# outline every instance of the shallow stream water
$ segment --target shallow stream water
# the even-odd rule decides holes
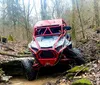
[[[41,84],[45,83],[49,81],[50,82],[54,82],[58,79],[57,78],[49,77],[40,78],[32,81],[29,81],[23,78],[16,77],[16,78],[11,79],[12,84],[10,85],[43,85]]]
[[[59,75],[63,72],[60,71],[59,73],[59,69],[54,68],[57,70],[51,69],[53,68],[49,68],[47,69],[42,69],[39,73],[37,77],[38,78],[32,81],[29,81],[22,76],[17,76],[12,78],[10,81],[12,84],[10,85],[42,85],[42,84],[47,82],[51,82],[55,83],[56,81],[59,77]]]

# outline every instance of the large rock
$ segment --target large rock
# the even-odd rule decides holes
[[[5,75],[3,70],[0,68],[0,82],[8,82],[11,77],[12,76],[7,76]]]
[[[12,76],[7,76],[3,75],[2,77],[1,75],[1,82],[9,82],[9,81]]]

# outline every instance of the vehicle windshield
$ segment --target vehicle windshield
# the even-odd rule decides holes
[[[60,34],[61,30],[61,26],[57,26],[55,27],[48,27],[36,28],[35,33],[36,36],[38,36],[41,35],[39,36],[46,35],[53,35]]]
[[[49,39],[50,40],[57,40],[58,36],[38,36],[40,37],[36,37],[37,42],[38,41],[47,40]]]

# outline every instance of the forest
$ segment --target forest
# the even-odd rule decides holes
[[[0,0],[0,85],[100,85],[100,10],[99,12],[100,6],[100,0]],[[70,34],[73,47],[73,48],[77,48],[81,52],[84,57],[85,64],[80,65],[80,66],[70,64],[73,66],[69,65],[70,69],[67,68],[67,69],[62,72],[55,72],[44,74],[51,69],[46,70],[42,70],[44,71],[42,74],[41,68],[39,71],[35,80],[31,81],[26,80],[26,79],[21,76],[17,75],[17,77],[14,75],[22,73],[17,71],[16,69],[15,70],[15,72],[11,72],[12,68],[15,68],[20,67],[21,69],[19,61],[20,61],[27,58],[32,61],[33,59],[34,61],[33,56],[28,47],[30,42],[33,40],[33,34],[35,27],[34,29],[35,24],[39,21],[46,20],[51,20],[55,19],[63,19],[67,24],[67,25],[71,27],[71,30],[68,30],[69,35]],[[8,65],[14,65],[14,62],[17,66],[17,67],[11,66]],[[35,49],[35,51],[37,50],[39,49]]]

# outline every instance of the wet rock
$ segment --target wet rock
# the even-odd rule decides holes
[[[99,32],[100,34],[100,30],[96,30],[97,35]]]
[[[3,70],[0,68],[0,82],[8,82],[10,80],[11,76],[7,76],[5,75]]]
[[[63,77],[59,79],[58,79],[55,84],[58,85],[71,85],[71,81],[66,78],[67,77]]]
[[[13,76],[8,76],[2,75],[1,77],[1,81],[4,82],[8,82],[12,77]]]
[[[51,82],[47,82],[45,83],[41,85],[56,85],[56,84]]]
[[[12,83],[10,82],[4,83],[6,82],[2,82],[1,84],[0,82],[0,85],[12,85]]]

